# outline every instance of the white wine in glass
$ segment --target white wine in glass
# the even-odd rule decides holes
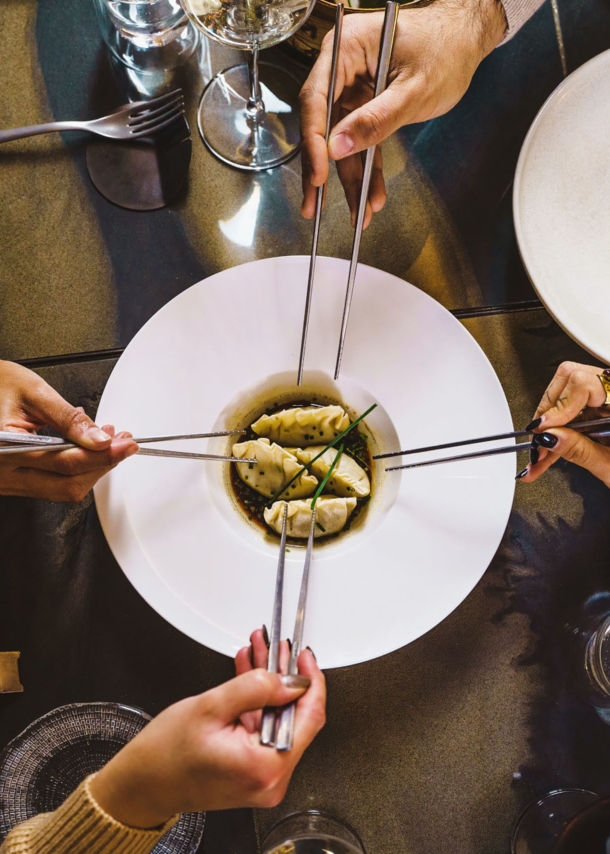
[[[181,0],[186,13],[195,26],[211,38],[227,46],[248,52],[248,64],[236,65],[217,74],[204,89],[199,108],[199,129],[206,145],[221,160],[239,168],[256,171],[272,168],[286,161],[298,150],[300,139],[297,109],[300,84],[292,75],[278,66],[258,62],[258,50],[272,46],[290,37],[307,20],[316,0],[189,0]]]

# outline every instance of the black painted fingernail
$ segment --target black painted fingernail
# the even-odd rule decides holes
[[[254,661],[253,650],[252,645],[250,645],[249,650],[249,658],[251,666],[254,668]]]
[[[311,654],[316,662],[317,662],[317,658],[310,646],[307,646],[306,648]]]
[[[539,448],[535,446],[530,449],[529,456],[529,461],[532,466],[537,464],[539,460]]]
[[[262,630],[263,638],[266,645],[269,650],[270,645],[270,641],[267,628],[263,623]]]
[[[550,449],[555,447],[558,442],[558,437],[552,434],[547,433],[543,433],[538,436],[538,442],[542,447]]]
[[[526,467],[516,475],[515,480],[519,480],[526,476],[529,472],[529,467]]]
[[[287,642],[289,649],[289,651],[292,652],[292,641],[288,637]]]
[[[542,418],[538,417],[530,422],[525,428],[526,431],[532,431],[538,428],[542,422]]]

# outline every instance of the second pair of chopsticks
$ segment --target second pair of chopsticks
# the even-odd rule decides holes
[[[529,450],[538,445],[535,438],[538,434],[531,428],[522,430],[509,432],[465,440],[376,455],[372,458],[376,460],[440,450],[506,439],[533,436],[532,441],[520,443],[504,447],[478,451],[471,453],[436,459],[386,468],[387,472],[405,469],[424,467],[449,462],[513,453],[523,450]],[[610,434],[610,417],[587,421],[570,423],[564,426],[579,432],[589,435],[591,439],[604,438]],[[532,423],[539,427],[536,421]],[[605,427],[606,431],[598,429]]]
[[[273,747],[280,751],[290,750],[293,746],[296,704],[292,703],[279,710],[271,709],[264,709],[260,740],[261,744]],[[284,507],[284,511],[276,580],[273,616],[269,644],[269,654],[268,671],[275,673],[279,672],[280,645],[282,613],[288,503]],[[305,616],[317,510],[313,505],[307,548],[302,577],[287,674],[295,676],[298,672],[298,660],[302,645]]]
[[[366,152],[363,171],[362,182],[351,257],[334,378],[338,379],[340,371],[357,268],[362,234],[376,147],[372,146]],[[374,91],[374,97],[379,96],[386,88],[394,42],[400,4],[394,0],[387,0],[379,52]],[[297,382],[297,386],[302,384],[307,336],[309,324],[320,224],[326,184],[317,189],[315,214],[312,244]],[[327,99],[326,142],[328,147],[331,128],[344,7],[340,1],[336,6],[335,25],[330,80]]]
[[[5,444],[0,445],[0,454],[8,454],[23,453],[35,451],[60,451],[83,447],[71,442],[67,442],[60,437],[46,436],[24,433],[16,433],[8,431],[0,431],[0,442]],[[138,455],[144,455],[175,458],[250,463],[258,463],[256,459],[238,459],[231,456],[173,451],[161,449],[139,448]],[[183,434],[137,438],[133,439],[138,445],[152,443],[196,439],[221,437],[235,435],[242,435],[247,431],[241,430],[221,431],[193,434]]]

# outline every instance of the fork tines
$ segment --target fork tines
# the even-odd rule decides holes
[[[184,113],[184,98],[183,91],[179,88],[149,101],[135,102],[129,112],[128,126],[133,137],[137,137],[158,132],[172,123]]]

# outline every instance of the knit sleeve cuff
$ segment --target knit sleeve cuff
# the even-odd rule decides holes
[[[501,0],[506,15],[508,26],[503,40],[500,44],[500,46],[504,44],[512,38],[516,33],[542,5],[545,0]]]
[[[55,812],[37,816],[13,829],[0,849],[1,854],[149,854],[163,835],[177,822],[179,816],[174,816],[160,827],[146,830],[128,827],[117,821],[109,815],[97,804],[90,791],[90,784],[95,775],[90,775]]]

